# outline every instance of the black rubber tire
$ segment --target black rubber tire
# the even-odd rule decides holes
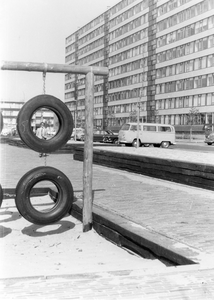
[[[2,132],[4,125],[2,112],[0,112],[0,134]]]
[[[166,141],[162,141],[161,146],[161,148],[169,148],[170,144],[170,142]]]
[[[71,209],[73,201],[73,189],[72,185],[70,181],[65,174],[58,170],[52,167],[38,167],[31,170],[24,175],[19,181],[16,187],[16,193],[15,202],[18,210],[21,215],[27,220],[32,223],[39,225],[46,225],[51,224],[57,222],[63,218]],[[58,196],[56,200],[55,204],[49,211],[45,212],[41,212],[35,209],[31,203],[30,198],[32,188],[39,182],[44,181],[44,180],[52,182],[57,188],[58,192]]]
[[[137,147],[137,139],[134,139],[132,143],[133,148],[134,147]],[[141,147],[142,146],[141,141],[139,138],[138,143],[138,147]]]
[[[21,139],[27,146],[35,151],[42,153],[50,153],[55,151],[62,147],[71,137],[73,129],[73,119],[71,113],[66,105],[56,97],[49,95],[39,95],[29,100],[21,109],[18,115],[17,120],[17,129]],[[52,111],[57,115],[59,122],[59,129],[55,136],[54,135],[51,139],[43,140],[37,137],[34,133],[31,127],[31,119],[34,113],[40,108],[44,108],[48,109]]]
[[[3,199],[3,190],[1,184],[0,186],[0,207],[1,207]]]

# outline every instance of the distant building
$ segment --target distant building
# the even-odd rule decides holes
[[[16,127],[16,120],[19,112],[24,103],[25,102],[18,102],[4,101],[0,101],[0,111],[2,112],[4,123],[4,127]]]
[[[25,103],[25,102],[13,101],[15,102],[9,101],[0,101],[0,111],[2,112],[4,124],[3,132],[10,132],[11,129],[16,129],[17,119],[18,114],[20,110]],[[57,122],[55,114],[51,111],[43,108],[40,110],[36,111],[36,112],[32,117],[31,123],[32,125],[34,132],[41,122],[45,123],[47,127],[53,128],[55,123]]]
[[[109,76],[103,77],[96,76],[95,80],[94,115],[94,126],[103,127],[110,125],[119,126],[126,122],[140,108],[140,119],[149,122],[159,121],[158,122],[178,125],[186,124],[188,114],[191,108],[196,107],[200,113],[199,123],[214,123],[214,0],[123,0],[99,16],[66,38],[66,53],[65,60],[67,64],[99,66],[105,66],[109,68]],[[65,77],[65,102],[73,114],[77,111],[77,117],[84,122],[85,76],[68,74]]]

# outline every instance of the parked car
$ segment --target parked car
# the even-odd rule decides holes
[[[110,143],[117,144],[119,143],[118,138],[118,133],[116,133],[110,130],[106,130],[106,132],[103,138],[103,142],[106,143]]]
[[[109,130],[95,130],[93,133],[93,142],[97,142],[114,143],[118,143],[118,136],[115,132],[114,134],[113,131]],[[83,140],[86,138],[82,137]]]
[[[214,132],[210,133],[205,139],[205,143],[207,143],[207,145],[212,145],[214,142]]]

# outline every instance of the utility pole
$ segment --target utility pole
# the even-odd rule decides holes
[[[140,116],[141,104],[143,91],[144,85],[144,67],[141,62],[141,66],[143,70],[142,87],[140,88],[140,92],[137,104],[137,144],[136,146],[138,149],[139,145],[139,133],[140,129],[139,131],[140,127]],[[142,56],[144,60],[144,53]]]

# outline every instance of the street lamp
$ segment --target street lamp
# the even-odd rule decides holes
[[[74,119],[74,126],[75,128],[74,139],[76,142],[76,133],[77,129],[76,131],[77,127],[77,99],[75,99],[75,104]]]
[[[75,77],[75,105],[74,118],[75,116],[74,121],[75,132],[74,135],[74,139],[76,142],[77,136],[77,109],[78,97],[78,93],[79,79],[79,75],[78,73]]]
[[[140,110],[141,104],[142,92],[140,88],[140,93],[138,98],[137,107],[137,139],[136,148],[140,147],[139,146],[139,136],[140,120]],[[131,91],[138,89],[136,88],[134,88],[132,89],[128,90]]]
[[[139,127],[140,119],[140,105],[141,95],[138,99],[137,108],[137,143],[136,148],[140,147],[139,146],[139,129],[140,125]]]

